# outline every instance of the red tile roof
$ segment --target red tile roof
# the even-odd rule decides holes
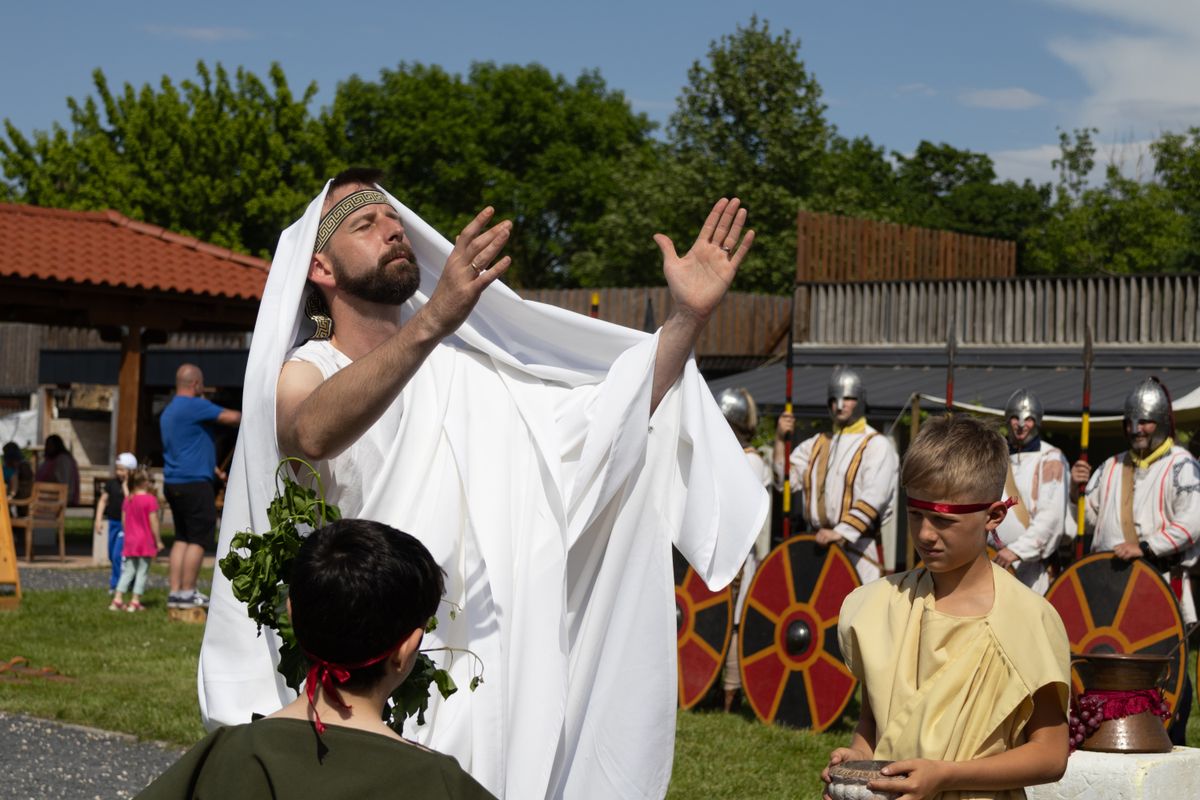
[[[255,300],[261,299],[269,266],[269,262],[221,248],[155,226],[130,219],[114,211],[86,212],[0,203],[0,278],[14,277],[142,290]]]

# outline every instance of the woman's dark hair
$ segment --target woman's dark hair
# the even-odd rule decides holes
[[[303,543],[292,567],[289,588],[292,624],[299,645],[311,655],[335,664],[353,664],[377,657],[398,644],[415,629],[424,627],[435,613],[444,591],[444,574],[427,549],[415,537],[379,522],[357,519],[343,519],[312,532]],[[346,687],[353,690],[370,687],[385,675],[382,663],[352,671]]]
[[[23,460],[23,453],[19,445],[12,441],[3,444],[3,459],[6,463],[15,464]]]
[[[58,434],[52,434],[46,438],[44,446],[44,454],[46,458],[53,458],[67,451],[64,441]]]

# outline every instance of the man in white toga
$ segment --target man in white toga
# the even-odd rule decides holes
[[[510,264],[500,253],[512,227],[483,210],[451,245],[377,185],[378,173],[356,170],[339,175],[282,236],[269,276],[248,362],[243,427],[227,493],[219,556],[237,530],[266,531],[275,462],[283,455],[301,455],[318,467],[326,497],[347,514],[384,521],[421,538],[447,573],[447,599],[463,608],[453,621],[443,614],[425,646],[469,647],[483,659],[486,681],[477,691],[432,699],[427,725],[405,731],[422,743],[452,755],[488,789],[505,797],[662,797],[669,782],[674,735],[675,647],[671,544],[677,546],[712,587],[727,585],[740,567],[768,510],[767,493],[738,456],[738,445],[690,358],[694,343],[729,286],[753,239],[737,200],[717,202],[690,251],[679,257],[667,236],[657,236],[676,310],[656,334],[647,335],[520,299],[496,280]],[[247,721],[251,712],[271,712],[293,697],[274,670],[277,643],[269,635],[256,639],[255,627],[218,574],[201,657],[201,709],[209,725]],[[471,659],[456,658],[449,669],[461,687],[470,683]]]

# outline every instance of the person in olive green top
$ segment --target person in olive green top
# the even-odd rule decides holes
[[[314,532],[304,541],[293,567],[287,604],[297,640],[311,662],[306,693],[274,714],[245,725],[219,728],[201,741],[138,796],[144,800],[272,798],[349,798],[382,797],[474,800],[494,797],[449,757],[403,739],[382,721],[385,702],[413,668],[427,621],[435,613],[444,589],[443,573],[424,546],[412,536],[382,524],[364,520],[340,520]]]

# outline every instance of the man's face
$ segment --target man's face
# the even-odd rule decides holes
[[[841,401],[840,409],[836,400],[831,400],[829,405],[831,418],[839,425],[844,425],[853,417],[859,401],[855,398],[844,397]]]
[[[1030,417],[1022,421],[1015,416],[1011,416],[1008,421],[1012,440],[1018,444],[1024,444],[1031,438],[1035,424],[1034,418]]]
[[[338,290],[361,300],[386,305],[399,305],[407,301],[419,287],[420,277],[415,258],[398,214],[390,205],[372,204],[357,210],[336,230],[324,252],[328,258]],[[347,187],[342,196],[364,187]]]
[[[1132,449],[1143,454],[1150,449],[1150,443],[1157,430],[1157,423],[1150,420],[1139,420],[1135,423],[1126,421],[1126,433]]]

